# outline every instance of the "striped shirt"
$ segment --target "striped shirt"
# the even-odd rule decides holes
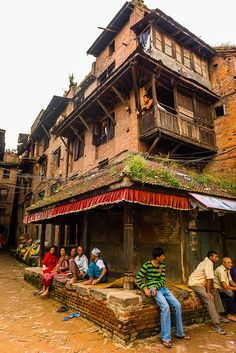
[[[165,264],[160,262],[158,266],[154,266],[151,261],[146,261],[148,262],[144,263],[137,275],[137,283],[140,289],[142,289],[146,287],[148,288],[155,287],[155,288],[159,289],[165,286]]]

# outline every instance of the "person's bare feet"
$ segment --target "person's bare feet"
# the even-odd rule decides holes
[[[90,280],[86,280],[85,282],[82,283],[86,285],[91,285],[93,281],[94,280],[88,279]]]
[[[49,293],[50,292],[46,290],[39,296],[42,297],[47,296]]]
[[[228,314],[227,317],[229,320],[236,322],[236,315]]]

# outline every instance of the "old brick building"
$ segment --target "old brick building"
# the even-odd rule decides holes
[[[64,97],[54,97],[47,108],[36,120],[27,142],[22,145],[21,169],[28,179],[21,182],[25,184],[25,195],[21,195],[19,207],[19,220],[27,210],[24,220],[26,232],[33,238],[40,236],[42,248],[45,239],[60,246],[82,243],[88,252],[94,245],[102,249],[112,271],[122,273],[126,270],[137,271],[142,262],[149,257],[153,247],[160,245],[168,252],[167,262],[169,278],[176,281],[186,281],[188,274],[209,248],[215,247],[220,253],[224,252],[234,256],[236,248],[234,228],[236,207],[232,188],[222,188],[222,183],[213,181],[183,165],[202,168],[215,154],[217,150],[214,125],[215,107],[219,100],[218,92],[213,92],[209,76],[209,64],[214,58],[215,50],[178,23],[158,9],[150,10],[139,1],[126,2],[101,34],[86,52],[96,58],[90,72],[78,86],[72,84]],[[143,93],[147,93],[153,98],[153,108],[144,114],[137,114],[143,104]]]
[[[0,234],[4,234],[6,245],[14,244],[16,228],[16,214],[17,192],[17,179],[19,160],[18,155],[13,151],[5,151],[5,133],[1,140],[2,152],[1,151],[2,157],[0,161]]]
[[[218,173],[231,171],[231,173],[235,175],[236,165],[236,47],[227,45],[215,48],[216,53],[210,64],[210,77],[212,84],[212,89],[221,99],[216,103],[215,108],[216,115],[215,120],[216,139],[217,149],[217,155],[209,164],[207,168],[208,170],[218,172]]]

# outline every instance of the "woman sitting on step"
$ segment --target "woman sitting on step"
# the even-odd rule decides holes
[[[52,283],[54,277],[58,276],[57,275],[65,273],[69,269],[68,256],[67,256],[65,248],[61,248],[60,251],[60,257],[55,266],[48,272],[48,270],[44,271],[43,275],[44,277],[42,282],[43,286],[42,292],[41,290],[38,294],[38,295],[43,296],[45,296],[49,294],[49,289]]]

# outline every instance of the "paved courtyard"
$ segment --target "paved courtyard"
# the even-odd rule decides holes
[[[155,336],[147,339],[137,341],[126,346],[122,346],[113,341],[109,338],[96,326],[85,319],[75,317],[67,321],[62,320],[65,315],[69,315],[72,312],[60,313],[55,312],[61,305],[50,298],[41,298],[31,295],[36,289],[24,281],[23,276],[24,266],[13,258],[7,254],[0,253],[0,283],[1,293],[0,308],[1,312],[0,319],[0,353],[80,353],[84,352],[97,353],[125,352],[136,353],[145,353],[169,351],[173,353],[209,353],[218,352],[225,353],[227,352],[236,353],[236,323],[231,322],[223,325],[227,332],[227,336],[219,336],[211,330],[209,324],[201,325],[195,325],[187,328],[188,332],[192,337],[191,341],[184,341],[173,340],[173,348],[168,350],[159,343],[159,336]]]

